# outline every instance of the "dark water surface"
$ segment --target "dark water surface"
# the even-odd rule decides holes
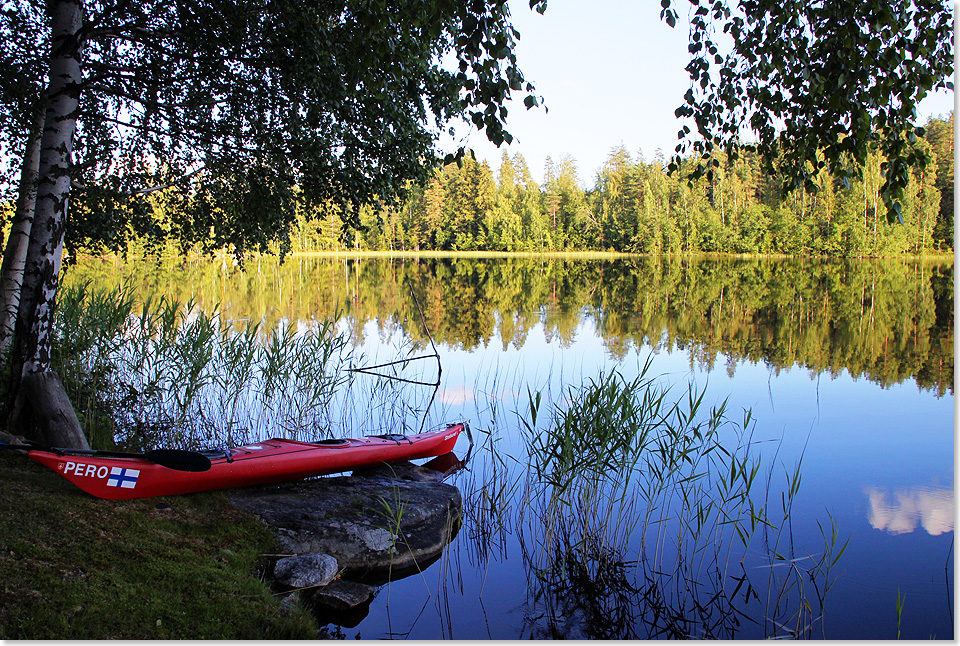
[[[122,279],[139,294],[162,293],[272,328],[280,322],[323,320],[340,312],[340,325],[368,365],[432,352],[425,326],[436,344],[442,368],[439,388],[409,387],[411,426],[463,419],[470,423],[477,441],[468,469],[451,477],[464,495],[465,523],[444,557],[421,574],[384,585],[359,625],[338,628],[344,637],[483,638],[573,637],[639,638],[676,636],[746,638],[796,635],[841,639],[954,639],[954,322],[952,264],[906,261],[833,262],[756,260],[479,258],[419,259],[293,257],[280,267],[270,260],[249,262],[243,272],[225,263],[136,270],[87,261],[72,269],[68,280],[91,279],[108,287]],[[731,428],[742,426],[744,408],[753,412],[742,445],[759,465],[751,500],[778,521],[776,529],[760,525],[743,547],[729,523],[698,529],[682,524],[678,498],[667,499],[652,524],[636,489],[623,488],[616,505],[605,502],[604,488],[581,490],[580,508],[548,506],[529,474],[529,401],[537,392],[543,396],[537,430],[547,427],[552,409],[568,407],[571,387],[617,370],[627,381],[639,375],[649,359],[645,375],[674,400],[686,398],[691,383],[709,408],[725,400]],[[609,514],[600,521],[587,519],[584,510]]]

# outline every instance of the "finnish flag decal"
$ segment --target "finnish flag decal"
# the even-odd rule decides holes
[[[117,467],[113,467],[108,478],[107,486],[125,488],[135,488],[140,472],[139,470],[130,469]]]

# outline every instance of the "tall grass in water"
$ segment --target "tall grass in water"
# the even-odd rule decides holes
[[[159,446],[195,447],[244,442],[273,434],[302,439],[335,435],[357,415],[350,405],[351,374],[346,370],[355,359],[345,338],[337,333],[333,322],[311,322],[304,326],[283,323],[275,330],[264,331],[258,323],[225,321],[215,312],[208,314],[193,306],[165,299],[148,301],[138,308],[130,295],[121,289],[103,294],[83,286],[61,289],[55,323],[54,366],[63,379],[89,439],[97,447],[117,443],[131,449]]]
[[[52,345],[51,362],[63,381],[85,433],[93,447],[112,446],[115,427],[110,411],[124,407],[131,397],[131,393],[118,391],[116,384],[118,369],[115,359],[125,343],[124,330],[133,310],[133,301],[121,293],[91,292],[86,285],[74,288],[64,287],[60,289],[53,325],[54,340]]]
[[[815,555],[795,555],[788,549],[790,508],[799,488],[799,467],[789,475],[782,506],[767,508],[774,470],[762,477],[760,456],[752,439],[753,421],[748,411],[740,421],[731,418],[724,403],[708,409],[703,394],[690,385],[678,399],[648,375],[649,361],[637,378],[628,381],[615,371],[570,388],[547,411],[540,393],[528,391],[526,411],[519,413],[528,461],[523,481],[509,505],[515,512],[509,529],[517,533],[529,582],[524,636],[539,638],[645,638],[658,637],[731,638],[745,631],[766,637],[811,636],[822,627],[824,600],[830,584],[830,569],[841,555],[835,524],[824,535],[824,549]],[[497,490],[496,482],[483,482],[484,488]]]

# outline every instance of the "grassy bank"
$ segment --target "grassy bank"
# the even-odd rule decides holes
[[[272,552],[274,539],[260,521],[230,506],[223,492],[127,501],[108,501],[92,498],[18,453],[0,451],[0,639],[265,639],[316,638],[316,627],[307,610],[284,609],[257,572],[262,554]]]

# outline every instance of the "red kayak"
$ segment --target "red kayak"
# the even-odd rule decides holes
[[[451,452],[465,424],[453,424],[443,429],[410,435],[383,435],[354,439],[326,440],[312,443],[281,439],[271,439],[230,449],[202,452],[176,451],[155,451],[144,454],[127,454],[92,451],[72,451],[68,449],[28,450],[28,457],[48,467],[88,493],[104,499],[129,499],[173,495],[294,480],[407,460],[437,456]]]

